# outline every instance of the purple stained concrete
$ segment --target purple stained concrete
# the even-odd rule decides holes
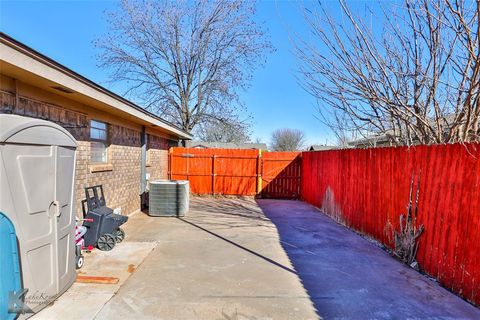
[[[257,202],[265,214],[277,227],[281,242],[320,316],[326,319],[480,319],[480,310],[456,296],[424,276],[393,258],[380,248],[345,227],[338,224],[308,204],[297,201],[273,200],[259,199]]]

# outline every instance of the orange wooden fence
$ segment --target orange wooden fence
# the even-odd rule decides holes
[[[301,153],[297,152],[267,152],[262,154],[261,161],[261,177],[262,181],[261,190],[261,196],[265,198],[296,199],[300,197],[301,183]]]
[[[439,280],[441,284],[476,304],[480,304],[480,144],[452,145],[422,146],[407,148],[386,148],[309,152],[304,152],[302,156],[302,196],[304,200],[322,209],[326,213],[341,223],[370,236],[393,248],[393,231],[399,229],[399,215],[405,214],[409,199],[410,184],[412,176],[419,182],[420,191],[417,223],[425,225],[425,230],[419,241],[419,248],[417,258],[422,269]]]
[[[190,180],[191,193],[198,194],[248,195],[252,196],[260,194],[264,197],[270,197],[294,199],[299,197],[300,193],[301,166],[300,161],[300,152],[262,152],[258,150],[224,149],[213,149],[179,148],[170,148],[169,174],[171,179]]]
[[[170,171],[171,179],[185,180],[189,180],[191,192],[195,194],[214,194],[237,195],[255,195],[257,192],[258,150],[216,149],[176,148],[170,148]]]

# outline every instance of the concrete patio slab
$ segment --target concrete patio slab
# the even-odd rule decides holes
[[[97,250],[85,255],[85,264],[83,268],[78,271],[78,275],[98,276],[103,277],[114,277],[119,279],[117,284],[74,283],[70,289],[61,296],[51,305],[42,310],[30,319],[37,320],[66,319],[85,320],[94,319],[96,315],[101,309],[115,294],[131,274],[135,272],[137,268],[156,245],[155,243],[145,243],[126,241],[119,244],[110,252],[104,252]]]
[[[265,320],[270,319],[354,319],[480,319],[480,311],[412,269],[401,264],[375,245],[330,219],[308,204],[296,201],[211,198],[192,197],[190,214],[183,218],[150,217],[142,212],[132,216],[125,227],[127,234],[126,240],[111,252],[95,251],[88,256],[83,271],[87,275],[111,276],[120,278],[118,285],[108,285],[76,283],[51,306],[36,315],[33,319],[197,319]]]
[[[480,319],[480,310],[441,287],[436,283],[391,257],[379,247],[350,230],[338,224],[308,204],[296,201],[262,200],[257,200],[265,214],[275,225],[280,235],[280,240],[319,314],[326,319]]]
[[[281,247],[275,226],[265,217],[253,199],[229,199],[193,198],[189,215],[183,219],[169,218],[153,218],[140,214],[129,220],[128,231],[134,241],[155,241],[159,243],[155,249],[110,301],[99,312],[96,319],[132,318],[149,319],[318,319],[310,299],[293,269],[287,256]]]

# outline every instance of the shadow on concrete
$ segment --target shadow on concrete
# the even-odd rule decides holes
[[[192,198],[191,209],[196,214],[185,217],[178,217],[177,219],[185,223],[211,235],[272,265],[293,274],[298,278],[298,274],[290,265],[286,265],[272,259],[261,253],[258,248],[252,249],[234,240],[237,234],[245,231],[241,229],[236,229],[232,234],[232,229],[237,228],[254,228],[256,234],[264,230],[275,234],[275,239],[278,239],[276,229],[270,220],[265,215],[252,198],[247,199],[237,198],[218,198],[200,198]],[[258,237],[258,241],[264,241],[260,233]],[[328,297],[318,297],[318,299],[328,299]],[[307,293],[307,298],[311,300]]]
[[[325,319],[480,319],[480,310],[441,287],[436,283],[396,260],[380,248],[348,229],[338,224],[311,206],[299,201],[272,200],[260,199],[256,201],[269,220],[274,223],[279,233],[281,243],[312,301],[318,314]]]
[[[197,224],[184,219],[179,217],[178,219],[207,233],[234,246],[260,258],[271,264],[272,264],[291,273],[296,274],[297,274],[294,270],[275,261],[259,253],[239,244],[224,237],[201,226]]]
[[[195,217],[188,217],[189,221],[199,224],[203,226],[208,226],[209,230],[215,230],[241,228],[251,228],[255,227],[274,228],[271,222],[257,205],[253,198],[238,198],[208,197],[200,198],[192,197],[190,205],[190,210],[195,212]]]

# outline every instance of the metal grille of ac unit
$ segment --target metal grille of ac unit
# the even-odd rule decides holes
[[[184,216],[189,208],[189,182],[181,180],[176,181],[168,180],[159,180],[157,181],[150,182],[149,199],[149,215],[154,216]]]

